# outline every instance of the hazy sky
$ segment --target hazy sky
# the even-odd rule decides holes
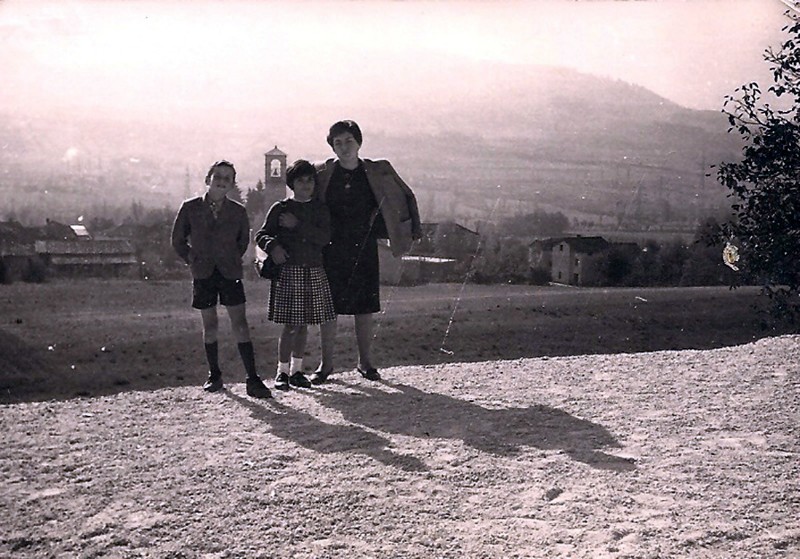
[[[551,0],[515,2],[440,1],[436,2],[284,1],[263,2],[215,1],[72,1],[0,0],[0,104],[11,111],[77,104],[138,112],[164,108],[240,106],[255,102],[323,104],[348,92],[326,86],[329,75],[352,84],[365,94],[385,95],[380,75],[402,78],[404,70],[452,57],[513,63],[563,66],[637,83],[686,107],[719,110],[723,96],[746,81],[769,78],[762,56],[764,49],[781,41],[786,5],[779,0]],[[358,82],[358,75],[372,76]]]

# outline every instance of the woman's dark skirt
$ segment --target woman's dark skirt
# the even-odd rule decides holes
[[[380,272],[377,239],[370,235],[355,242],[333,241],[324,250],[324,264],[331,290],[334,308],[337,314],[352,315],[375,313],[380,311]]]

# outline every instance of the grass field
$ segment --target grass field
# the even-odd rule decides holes
[[[800,556],[800,528],[796,522],[800,488],[800,337],[758,327],[757,291],[716,289],[589,290],[555,287],[434,285],[385,290],[375,352],[385,378],[371,383],[353,372],[352,321],[342,319],[337,375],[324,385],[278,393],[267,401],[247,397],[229,328],[222,331],[226,389],[210,395],[199,388],[205,374],[198,315],[189,309],[186,283],[76,281],[2,286],[0,301],[0,361],[3,387],[0,509],[7,512],[0,538],[0,557],[39,557],[382,559],[539,559],[784,558]],[[272,371],[278,327],[264,320],[265,283],[248,283],[250,321],[262,372]],[[316,364],[316,331],[310,346],[309,368]]]
[[[766,302],[756,289],[698,288],[583,289],[539,286],[433,284],[413,287],[382,287],[383,312],[378,315],[374,357],[378,366],[425,365],[545,356],[640,352],[669,349],[704,349],[734,345],[788,332],[789,328],[763,327],[760,310]],[[38,284],[17,283],[0,287],[0,403],[93,395],[202,383],[206,373],[198,312],[190,308],[190,284],[184,281],[67,280]],[[248,315],[261,375],[270,377],[277,359],[277,339],[280,327],[266,320],[267,282],[247,282]],[[220,336],[221,364],[229,379],[239,382],[243,374],[227,319],[222,315]],[[341,317],[336,359],[337,371],[351,370],[356,363],[351,317]],[[318,330],[312,327],[305,366],[311,370],[318,362]]]

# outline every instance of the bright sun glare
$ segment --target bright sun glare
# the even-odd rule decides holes
[[[0,73],[27,91],[6,93],[0,100],[16,94],[18,102],[28,97],[44,101],[47,95],[78,96],[95,102],[113,98],[125,104],[160,99],[174,90],[199,98],[204,90],[214,94],[233,83],[244,91],[251,82],[269,88],[290,71],[297,76],[296,95],[313,95],[320,71],[351,72],[361,64],[378,67],[385,58],[406,60],[409,65],[424,64],[433,56],[447,55],[476,60],[563,66],[637,83],[679,102],[717,106],[721,93],[753,76],[752,68],[762,65],[761,55],[781,27],[782,3],[759,0],[699,0],[695,2],[575,2],[556,0],[537,2],[342,2],[126,2],[118,1],[28,2],[11,0],[0,4]]]

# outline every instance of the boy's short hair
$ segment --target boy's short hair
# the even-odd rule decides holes
[[[359,145],[361,145],[363,140],[360,128],[356,122],[352,120],[343,120],[335,123],[330,127],[328,135],[326,139],[327,143],[333,148],[333,141],[334,137],[347,132],[351,133]]]
[[[218,167],[223,166],[229,167],[233,172],[233,178],[235,183],[236,174],[236,170],[233,164],[230,161],[222,159],[224,160],[219,160],[212,164],[209,169],[206,176],[205,181],[206,185],[210,184],[211,178],[214,173]]]
[[[304,159],[298,159],[291,164],[287,169],[286,174],[286,182],[288,187],[293,190],[294,189],[293,185],[295,180],[299,178],[309,176],[316,179],[317,174],[316,167],[308,161]]]

